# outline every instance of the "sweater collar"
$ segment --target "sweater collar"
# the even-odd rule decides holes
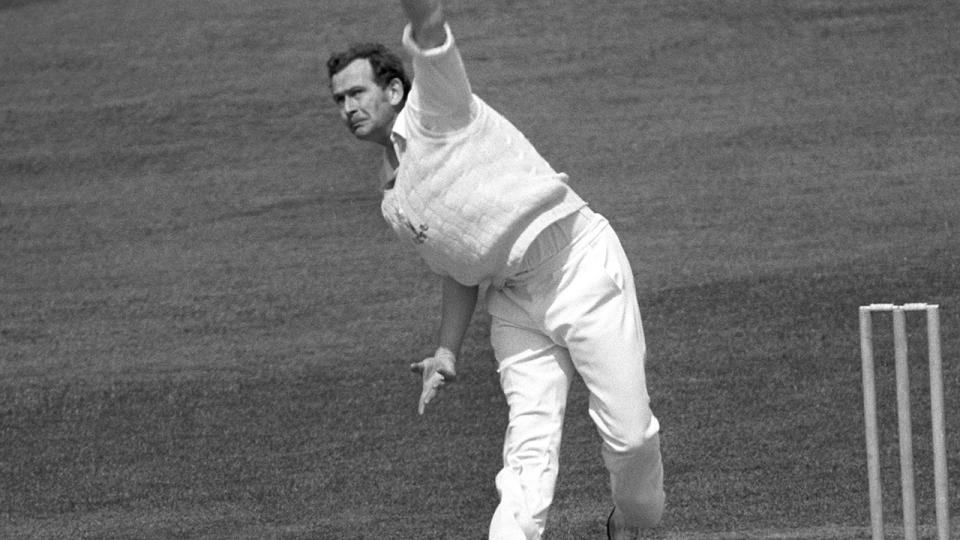
[[[390,138],[393,149],[398,160],[401,160],[406,149],[406,145],[408,137],[406,126],[406,122],[402,121],[406,109],[403,109],[397,116],[392,127]],[[387,190],[392,189],[399,169],[392,166],[388,157],[388,149],[384,149],[383,160],[380,177],[381,190]]]

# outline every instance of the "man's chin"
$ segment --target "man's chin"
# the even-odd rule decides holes
[[[380,138],[376,137],[374,133],[365,132],[362,134],[358,134],[360,133],[355,134],[356,141],[357,140],[371,143],[380,144],[386,144]]]
[[[366,141],[370,139],[370,131],[360,126],[356,127],[350,127],[352,133],[356,139]]]

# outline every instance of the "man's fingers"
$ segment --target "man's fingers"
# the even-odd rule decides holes
[[[423,387],[419,403],[418,411],[421,415],[424,413],[426,405],[430,403],[444,383],[444,376],[437,372],[424,380]]]
[[[432,357],[410,364],[411,371],[421,375],[422,379],[422,391],[419,401],[418,412],[422,415],[425,411],[426,405],[430,403],[437,394],[440,388],[447,382],[452,382],[456,380],[456,372],[452,364],[448,366],[438,362],[436,357]]]
[[[443,374],[439,372],[435,372],[427,378],[424,382],[424,390],[431,389],[433,390],[433,394],[435,394],[437,389],[443,386],[445,382],[445,378]]]
[[[426,406],[435,396],[437,392],[438,387],[434,386],[428,386],[425,384],[423,388],[419,402],[418,411],[420,415],[424,414]]]
[[[455,369],[444,367],[437,367],[436,372],[442,375],[445,381],[450,382],[455,381],[457,376]],[[422,374],[427,370],[427,365],[428,359],[423,361],[410,364],[410,370],[415,373]]]
[[[429,391],[425,388],[420,398],[418,408],[418,412],[421,416],[424,414],[426,406],[432,398],[436,391]]]
[[[421,374],[425,373],[430,368],[430,364],[433,359],[431,358],[427,358],[421,361],[412,363],[411,362],[410,367],[411,371]]]

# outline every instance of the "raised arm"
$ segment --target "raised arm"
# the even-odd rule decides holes
[[[405,48],[411,55],[414,75],[412,89],[405,106],[413,111],[413,120],[428,131],[439,133],[455,131],[469,124],[475,116],[476,110],[470,85],[463,62],[447,21],[440,0],[402,0],[403,9],[409,21],[405,28],[402,40]]]
[[[403,9],[412,26],[414,40],[421,49],[430,49],[444,45],[446,35],[444,28],[445,20],[441,0],[402,0]]]

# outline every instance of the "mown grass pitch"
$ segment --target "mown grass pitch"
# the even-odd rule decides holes
[[[90,2],[0,2],[0,428],[0,536],[18,538],[482,538],[496,501],[494,486],[505,416],[481,312],[470,331],[458,383],[422,419],[416,416],[417,381],[405,366],[433,347],[438,282],[389,232],[377,213],[376,150],[350,141],[326,95],[323,59],[348,41],[373,38],[397,44],[400,13],[377,2]],[[855,308],[863,303],[925,301],[941,304],[952,510],[959,517],[960,309],[959,303],[960,139],[960,13],[952,1],[684,1],[642,3],[450,2],[450,15],[477,93],[509,116],[617,229],[634,264],[650,350],[649,370],[655,409],[662,422],[669,510],[657,538],[866,538],[868,520]],[[600,538],[608,504],[597,437],[585,413],[585,389],[577,384],[571,398],[550,539]],[[916,362],[914,415],[921,523],[932,521],[932,484],[922,362]],[[897,526],[896,438],[888,432],[882,448],[887,521]],[[892,373],[880,383],[881,425],[893,423]]]

